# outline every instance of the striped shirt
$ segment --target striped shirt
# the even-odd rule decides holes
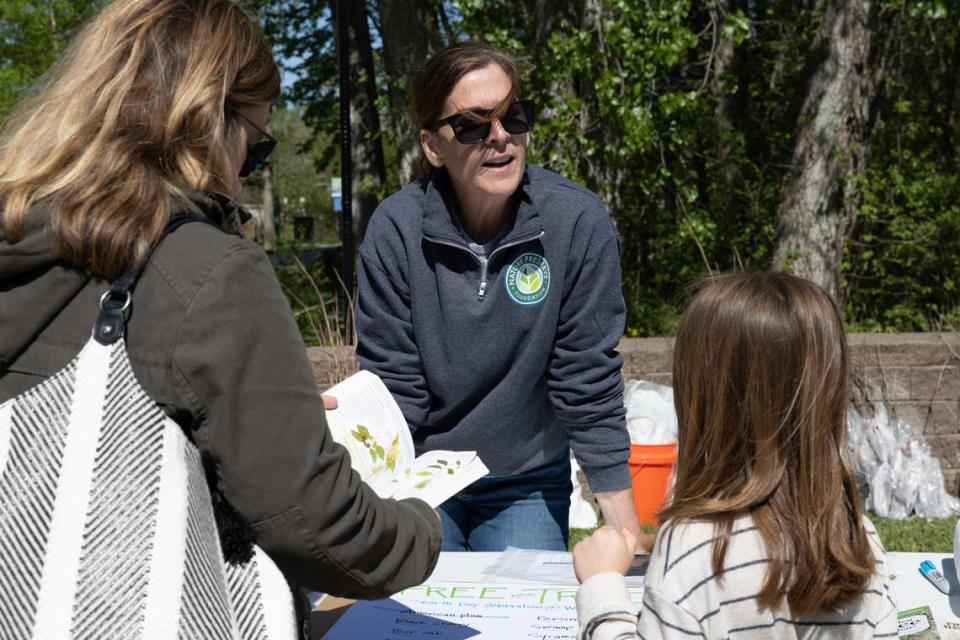
[[[684,523],[659,532],[646,574],[642,605],[638,607],[631,600],[622,576],[615,573],[598,574],[584,582],[576,596],[581,640],[672,639],[726,639],[737,640],[770,639],[837,639],[898,638],[897,608],[890,584],[883,546],[872,524],[865,518],[865,525],[876,562],[876,570],[860,601],[838,613],[816,613],[796,618],[789,614],[786,604],[779,610],[761,610],[756,599],[766,577],[766,565],[769,561],[761,538],[748,515],[735,520],[724,564],[725,573],[719,582],[711,569],[714,524],[703,522]]]

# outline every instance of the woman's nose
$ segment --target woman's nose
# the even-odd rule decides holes
[[[509,138],[510,134],[505,129],[499,119],[491,121],[491,127],[490,132],[484,142],[489,145],[495,145],[505,143]]]

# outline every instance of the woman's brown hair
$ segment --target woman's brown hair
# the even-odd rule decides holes
[[[436,53],[415,75],[412,84],[412,109],[413,121],[418,130],[426,129],[443,115],[444,103],[458,82],[470,72],[495,64],[505,72],[510,80],[512,89],[509,95],[490,115],[491,120],[501,117],[511,103],[520,96],[521,82],[518,66],[510,56],[480,41],[468,41],[449,46]],[[421,157],[421,169],[426,175],[430,170],[430,166],[425,157]]]
[[[818,286],[794,276],[774,272],[727,275],[708,281],[685,311],[675,343],[673,381],[679,428],[677,471],[672,503],[659,514],[667,527],[689,520],[713,520],[718,536],[713,544],[712,569],[720,579],[734,518],[750,513],[771,560],[757,601],[767,609],[778,608],[784,595],[793,616],[816,611],[837,611],[858,600],[874,571],[874,560],[864,528],[861,502],[848,457],[845,420],[848,397],[848,355],[840,313],[834,301]]]
[[[229,137],[237,124],[231,108],[274,101],[280,94],[280,76],[269,47],[255,22],[230,0],[115,0],[84,28],[51,71],[37,94],[20,105],[0,134],[0,198],[4,231],[15,242],[34,203],[47,201],[52,209],[52,236],[63,260],[111,277],[126,267],[141,265],[177,202],[186,202],[185,189],[217,191],[236,198],[240,193]]]

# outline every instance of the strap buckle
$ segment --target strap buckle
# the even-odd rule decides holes
[[[112,298],[120,299],[121,295],[123,296],[123,302],[119,310],[121,312],[125,312],[129,307],[131,303],[131,296],[128,291],[120,293],[112,290],[108,290],[100,297],[100,309],[103,310],[107,309],[108,301]]]

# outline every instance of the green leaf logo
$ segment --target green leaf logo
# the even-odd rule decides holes
[[[520,291],[526,294],[531,294],[536,292],[541,287],[541,279],[535,268],[528,267],[524,267],[518,275],[518,287]]]
[[[532,305],[541,302],[547,295],[550,287],[551,273],[550,265],[544,256],[534,253],[525,253],[516,258],[509,266],[505,275],[505,283],[507,292],[513,301],[522,305]]]

